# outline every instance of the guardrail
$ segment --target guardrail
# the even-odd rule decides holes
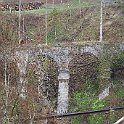
[[[84,112],[80,112],[70,113],[58,115],[44,116],[38,117],[40,118],[35,118],[35,116],[33,120],[35,121],[40,120],[52,119],[56,119],[69,117],[76,116],[81,116],[85,115],[83,116],[91,114],[104,113],[112,111],[124,110],[124,106],[122,107],[115,107],[106,109],[98,110],[93,110]],[[25,119],[20,119],[25,122],[30,120],[32,119],[29,118]],[[116,123],[114,124],[118,124],[120,123]]]
[[[124,124],[124,116],[116,122],[113,124],[121,124],[123,122]]]

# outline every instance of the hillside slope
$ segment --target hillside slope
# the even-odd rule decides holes
[[[63,29],[58,27],[58,36],[56,36],[56,42],[65,42],[69,41],[74,42],[93,41],[98,41],[99,39],[99,35],[100,15],[100,8],[98,7],[83,7],[85,8],[81,8],[81,10],[78,9],[64,12],[60,12],[57,17],[58,23],[62,23],[60,25],[63,27],[66,33],[67,35],[68,33],[68,37],[59,38],[61,37],[66,34],[62,33],[59,36],[59,31]],[[111,42],[115,42],[124,41],[124,11],[123,6],[118,5],[114,5],[112,6],[111,6],[103,8],[103,40],[106,41]],[[43,15],[41,16],[40,17],[33,14],[34,15],[26,15],[25,20],[27,17],[26,23],[27,31],[31,30],[35,37],[37,37],[37,38],[33,40],[37,41],[44,42],[44,40],[45,30],[43,30],[45,27],[45,19]],[[54,15],[50,15],[49,17],[48,26],[48,33],[51,32],[52,28],[51,24],[49,24],[53,22],[49,21],[52,19]],[[31,24],[35,26],[31,27]],[[33,36],[32,39],[34,38]],[[30,22],[30,26],[29,24]]]
[[[47,27],[47,33],[48,43],[65,42],[80,42],[93,41],[97,41],[99,40],[99,36],[100,16],[100,8],[97,6],[94,6],[90,7],[85,7],[77,9],[73,9],[64,11],[60,11],[57,9],[53,9],[49,15],[48,14]],[[120,42],[124,41],[124,6],[122,3],[121,5],[117,4],[118,5],[107,6],[103,8],[103,41],[112,42]],[[31,43],[44,43],[46,40],[46,22],[44,13],[40,14],[41,13],[38,14],[34,9],[33,13],[29,11],[27,12],[29,13],[25,12],[22,13],[22,17],[24,17],[24,26],[23,23],[23,18],[21,21],[21,30],[24,40],[28,40],[28,42],[26,41],[24,42]],[[11,42],[15,44],[13,45],[18,44],[17,38],[18,40],[18,14],[13,12],[12,14],[4,14],[6,13],[1,14],[1,21],[0,23],[4,33],[1,34],[1,44],[7,42],[7,46]],[[11,28],[3,28],[7,26],[8,24]],[[11,38],[13,37],[8,37],[12,34],[13,34],[14,39]],[[7,32],[8,39],[6,36],[5,32]],[[7,40],[11,39],[15,41]],[[23,32],[24,29],[24,34]],[[2,40],[4,39],[5,41]]]

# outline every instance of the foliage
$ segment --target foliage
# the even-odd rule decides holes
[[[113,60],[111,64],[111,68],[113,69],[121,67],[124,67],[124,52],[120,52],[114,56],[113,55],[113,59],[111,60]]]
[[[17,35],[18,36],[16,31],[18,30],[16,30],[17,24],[16,20],[14,20],[14,17],[16,16],[12,15],[11,16],[8,14],[3,14],[1,11],[0,13],[0,33],[1,31],[0,36],[0,48],[3,49],[4,48],[5,50],[5,47],[13,47],[16,43],[17,39]]]
[[[99,90],[99,81],[98,83],[99,79],[98,80],[97,78],[93,80],[91,79],[88,80],[85,87],[87,88],[84,88],[85,92],[89,93],[90,94],[97,94]]]
[[[55,8],[51,13],[49,17],[48,27],[49,27],[47,35],[48,41],[48,43],[52,43],[59,42],[64,40],[69,39],[69,35],[65,28],[64,29],[64,25],[61,21],[60,18],[60,14]]]
[[[78,0],[72,0],[68,2],[63,4],[59,3],[61,4],[53,4],[55,5],[51,4],[48,4],[48,10],[47,8],[48,13],[52,13],[50,12],[53,11],[53,7],[54,8],[61,12],[68,10],[80,9],[78,8],[82,7],[86,7],[99,6],[100,5],[100,1],[98,0],[93,0],[95,1],[91,0],[81,0],[81,1],[80,5]],[[44,14],[46,12],[46,8],[42,7],[44,8],[29,11],[25,10],[27,11],[24,11],[24,13],[33,14]],[[70,7],[67,6],[70,5]]]
[[[35,80],[35,75],[32,69],[29,69],[27,75],[29,85],[30,84],[34,84]]]
[[[110,110],[109,113],[109,122],[112,123],[113,123],[113,121],[115,118],[115,112],[112,110]]]
[[[76,102],[75,105],[76,103],[75,107],[76,106],[74,110],[77,111],[81,111],[94,110],[98,110],[104,108],[106,104],[105,101],[101,100],[98,99],[95,95],[96,94],[93,94],[85,92],[76,92],[74,95],[74,101]],[[87,120],[89,124],[101,124],[103,122],[104,116],[100,114],[98,114],[94,115],[96,114],[87,116]],[[73,122],[73,124],[78,124],[80,121],[80,119],[74,119]],[[86,117],[82,117],[82,121],[84,118]]]
[[[114,96],[118,98],[120,98],[124,97],[124,91],[123,93],[124,90],[123,81],[119,80],[115,80],[111,81],[113,82],[113,88]]]
[[[115,89],[114,87],[114,91],[115,95],[119,98],[120,96],[121,98],[124,97],[124,87],[120,85],[118,85],[118,87],[117,85]]]
[[[103,50],[100,56],[99,72],[99,78],[100,90],[102,90],[107,87],[108,87],[108,86],[110,83],[111,72],[110,68],[111,58],[110,60],[111,55],[111,51],[112,52],[109,46],[110,45],[104,44],[103,45]]]

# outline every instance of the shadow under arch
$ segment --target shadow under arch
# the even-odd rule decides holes
[[[34,89],[33,87],[35,87],[35,91],[37,89],[38,83],[38,76],[40,76],[36,73],[39,71],[38,66],[38,62],[39,60],[40,68],[41,68],[40,71],[42,72],[39,72],[44,74],[42,75],[44,75],[42,80],[43,82],[43,84],[41,88],[42,89],[44,94],[48,101],[49,100],[52,104],[55,101],[57,101],[58,89],[58,66],[56,62],[55,62],[53,58],[48,55],[44,55],[42,54],[34,57],[36,57],[36,61],[35,59],[34,64],[32,61],[28,66],[28,71],[32,71],[30,72],[29,73],[29,79],[28,84],[31,79],[30,77],[30,73],[32,77],[33,75],[33,78],[35,78],[32,82],[34,83],[32,84],[30,82],[29,86],[31,84],[33,89]]]
[[[70,76],[70,82],[69,80],[70,84],[69,82],[70,86],[70,91],[69,89],[70,93],[71,93],[75,91],[80,90],[85,87],[86,82],[90,80],[91,81],[95,81],[97,79],[98,71],[99,60],[98,59],[94,54],[87,52],[86,52],[82,54],[78,54],[73,57],[69,64]]]
[[[27,90],[28,94],[28,100],[30,100],[26,103],[29,104],[31,106],[33,103],[35,106],[35,108],[36,116],[40,116],[50,113],[48,114],[54,113],[54,110],[56,110],[57,101],[58,91],[58,68],[57,63],[49,56],[40,54],[36,56],[35,57],[28,65],[27,69],[28,73],[27,76],[29,76],[28,79],[28,86]],[[43,80],[43,85],[41,85],[41,89],[43,92],[42,96],[40,98],[42,99],[39,99],[38,88],[38,84],[39,86],[40,81],[38,81],[38,78],[41,76],[42,76],[42,71],[44,74],[42,81],[41,79],[41,84]],[[30,108],[31,112],[35,111],[33,109],[33,107]],[[36,123],[41,123],[40,120],[37,120]],[[44,97],[46,100],[46,105],[45,107],[45,102]],[[40,74],[39,72],[41,71],[41,75],[39,75]],[[31,77],[33,78],[31,81]],[[47,121],[50,122],[50,120]],[[37,62],[40,61],[39,63]],[[41,67],[40,69],[38,68]],[[48,100],[48,105],[47,103]],[[30,84],[29,82],[30,80]],[[43,95],[43,99],[42,97]],[[32,104],[31,102],[32,100]]]
[[[58,92],[58,83],[59,85],[58,76],[58,67],[57,62],[54,62],[56,61],[52,58],[48,56],[47,56],[46,60],[47,58],[47,73],[46,71],[48,78],[49,79],[45,78],[47,79],[45,84],[46,84],[48,96],[48,98],[50,101],[54,101],[57,100]]]
[[[116,79],[120,80],[118,79],[123,80],[124,80],[124,50],[123,52],[119,52],[114,55],[113,56],[111,62],[111,67],[110,65],[111,71],[111,77],[113,80]]]

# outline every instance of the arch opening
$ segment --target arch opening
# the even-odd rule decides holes
[[[70,76],[70,92],[76,91],[77,90],[81,90],[85,85],[88,81],[92,83],[93,80],[93,82],[97,79],[98,73],[98,69],[99,61],[97,57],[90,53],[86,52],[87,53],[79,54],[78,55],[73,57],[73,58],[69,64]]]

